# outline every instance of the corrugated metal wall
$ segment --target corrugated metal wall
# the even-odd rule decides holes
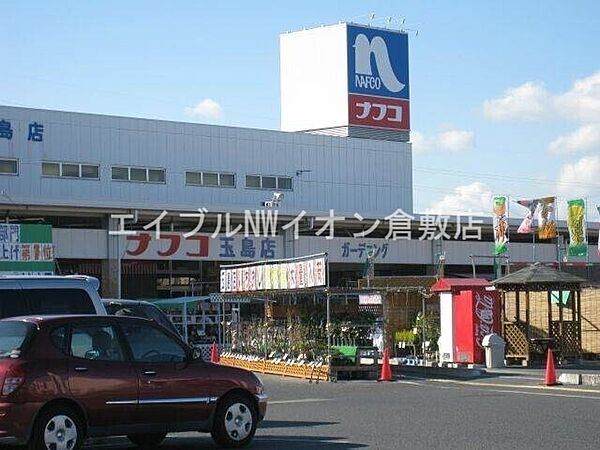
[[[261,202],[270,199],[273,190],[255,190],[245,188],[245,175],[251,174],[292,176],[294,189],[287,193],[279,211],[296,214],[303,209],[312,214],[326,212],[331,208],[348,215],[358,212],[366,217],[383,217],[399,208],[412,212],[412,165],[410,144],[402,143],[238,128],[8,107],[0,107],[0,118],[11,122],[14,133],[12,140],[0,139],[0,157],[19,158],[21,173],[17,176],[0,176],[0,189],[5,189],[13,202],[20,204],[45,204],[153,209],[190,210],[205,207],[212,211],[231,211],[261,208]],[[43,160],[100,164],[100,180],[62,179],[41,176],[41,164]],[[111,165],[166,168],[166,183],[162,184],[111,181]],[[232,172],[236,174],[237,188],[185,186],[185,170]],[[44,125],[43,142],[28,142],[28,125],[34,121]]]

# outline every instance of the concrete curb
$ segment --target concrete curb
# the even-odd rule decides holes
[[[600,386],[600,374],[581,374],[581,381],[583,385]]]
[[[566,385],[581,385],[582,383],[582,375],[580,374],[568,373],[561,373],[558,378],[558,382],[559,382]]]
[[[392,366],[392,371],[395,376],[407,375],[412,377],[423,378],[446,379],[471,380],[472,379],[480,378],[486,375],[485,370],[479,369],[454,368],[434,367],[412,366]]]

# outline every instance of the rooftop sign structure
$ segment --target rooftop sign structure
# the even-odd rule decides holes
[[[391,140],[407,141],[410,126],[408,51],[408,36],[405,32],[348,23],[340,24],[288,33],[281,36],[281,125],[283,131],[305,131],[324,134]]]

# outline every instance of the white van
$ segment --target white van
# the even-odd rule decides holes
[[[107,315],[98,291],[100,283],[97,278],[86,276],[75,275],[73,276],[0,276],[0,318],[33,315],[53,315],[76,314]]]

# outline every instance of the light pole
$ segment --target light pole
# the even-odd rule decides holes
[[[433,294],[429,292],[424,288],[420,288],[419,292],[421,296],[422,306],[421,314],[422,326],[422,342],[423,360],[425,363],[426,357],[425,349],[426,347],[426,320],[425,322],[426,316],[426,299],[431,298]]]

